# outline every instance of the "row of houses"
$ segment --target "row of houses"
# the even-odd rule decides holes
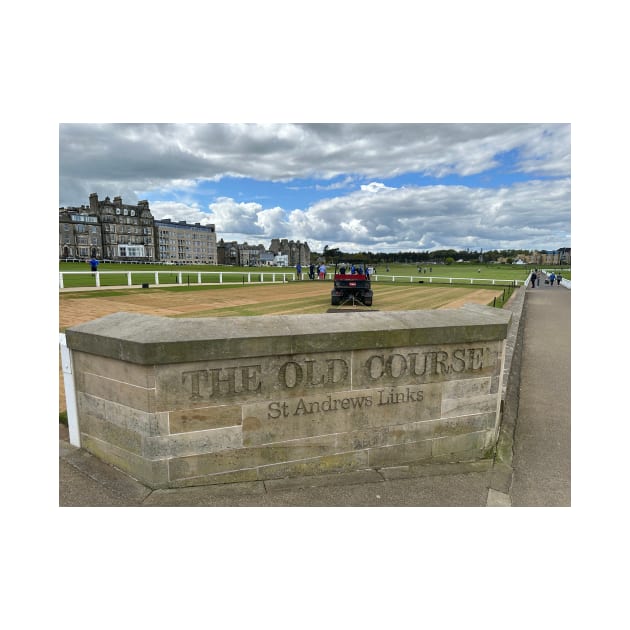
[[[310,248],[306,242],[272,239],[270,248],[244,243],[217,241],[214,224],[190,223],[168,219],[155,219],[146,200],[133,204],[125,204],[120,196],[101,200],[96,193],[91,193],[88,205],[59,209],[59,256],[61,260],[85,260],[92,257],[116,262],[161,262],[175,264],[223,264],[243,266],[276,265],[283,266],[308,265],[310,261]]]

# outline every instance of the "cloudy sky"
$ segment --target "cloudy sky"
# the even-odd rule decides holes
[[[121,195],[126,204],[147,198],[155,217],[215,224],[218,238],[267,244],[274,237],[305,241],[318,252],[326,245],[349,251],[396,251],[441,249],[552,249],[570,245],[570,124],[61,124],[60,129],[60,207],[84,205],[93,191],[101,198]]]

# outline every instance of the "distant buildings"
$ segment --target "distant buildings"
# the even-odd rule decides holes
[[[169,219],[154,220],[157,248],[157,260],[182,264],[217,264],[217,246],[215,229],[214,225],[189,224],[184,221],[173,222]]]
[[[560,249],[548,251],[548,250],[528,252],[519,252],[517,256],[513,258],[514,263],[545,266],[567,264],[571,264],[571,248],[558,248]],[[506,257],[499,257],[497,260],[498,263],[507,263],[510,259]]]
[[[148,201],[140,201],[137,205],[123,204],[121,197],[115,197],[112,202],[108,196],[103,201],[99,201],[97,194],[93,193],[89,198],[89,205],[76,208],[60,208],[59,213],[59,254],[62,259],[76,258],[81,259],[92,257],[113,260],[146,261],[156,260],[154,226],[154,219],[149,208]]]
[[[249,245],[244,243],[217,241],[214,224],[203,225],[199,223],[191,224],[184,221],[175,222],[170,219],[154,219],[147,201],[140,201],[136,204],[123,204],[121,196],[99,200],[97,193],[91,193],[88,206],[59,208],[59,259],[64,260],[84,260],[94,257],[98,259],[119,262],[162,262],[178,264],[224,264],[242,266],[276,265],[283,266],[308,265],[310,261],[310,248],[306,242],[272,239],[269,251],[262,245]]]
[[[267,251],[262,244],[250,246],[247,242],[240,244],[235,241],[225,242],[221,238],[217,245],[217,256],[218,264],[241,266],[295,266],[299,263],[303,265],[310,265],[310,249],[308,244],[285,239],[272,239],[271,244]]]

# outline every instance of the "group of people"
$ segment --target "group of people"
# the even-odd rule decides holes
[[[316,277],[321,280],[325,279],[326,269],[326,265],[323,263],[316,267],[312,262],[309,266],[308,276],[310,280],[315,280]],[[302,268],[299,263],[296,267],[297,275],[301,280]]]
[[[339,273],[343,275],[349,273],[353,275],[358,274],[365,274],[369,276],[376,272],[374,268],[366,266],[365,270],[361,265],[355,266],[354,264],[350,265],[349,272],[347,266],[343,264],[339,266]],[[314,279],[325,280],[327,268],[325,262],[317,266],[311,263],[308,269],[308,276],[310,280],[316,280]],[[298,278],[301,278],[302,272],[302,265],[297,263],[296,268]]]
[[[555,281],[558,287],[562,280],[562,274],[558,272],[557,276],[553,271],[548,276],[548,280],[545,280],[545,284],[554,285]],[[540,278],[543,272],[539,272],[536,268],[532,273],[530,277],[531,288],[535,288],[536,286],[540,286]]]

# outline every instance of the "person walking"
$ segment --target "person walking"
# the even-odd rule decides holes
[[[302,268],[300,262],[298,262],[296,267],[297,277],[298,280],[301,280]]]
[[[551,272],[550,276],[549,274],[549,278],[550,286],[553,287],[555,279],[556,279],[554,272]]]
[[[562,278],[562,274],[559,272],[556,277],[556,281],[558,286],[560,285]]]
[[[98,261],[95,257],[92,257],[89,261],[89,262],[93,275],[95,275],[98,269],[99,262]]]
[[[323,263],[322,263],[319,268],[319,279],[321,280],[325,280],[326,270],[326,265]]]
[[[309,266],[309,278],[310,280],[314,280],[315,278],[315,267],[313,263],[312,262]]]
[[[530,280],[531,280],[531,288],[535,288],[536,284],[537,276],[536,271],[532,272]]]

